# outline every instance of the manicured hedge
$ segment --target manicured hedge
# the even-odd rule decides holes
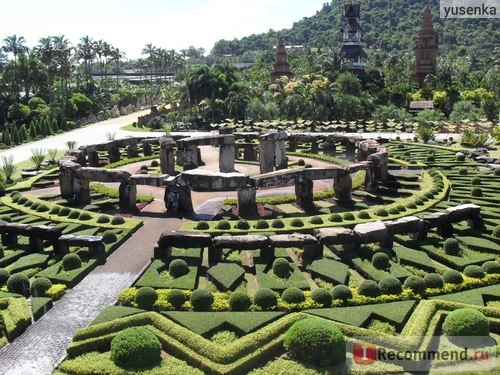
[[[207,278],[211,281],[222,291],[233,290],[244,280],[245,272],[243,268],[238,265],[234,263],[220,263],[210,268],[207,272]]]
[[[349,267],[345,264],[335,260],[327,258],[323,258],[318,260],[315,260],[307,267],[313,278],[320,278],[326,281],[331,282],[336,285],[337,284],[346,284],[349,274]]]

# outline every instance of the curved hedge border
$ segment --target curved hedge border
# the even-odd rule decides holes
[[[24,191],[32,189],[32,185],[46,176],[58,171],[60,169],[57,167],[53,168],[51,168],[44,171],[34,176],[16,183],[6,188],[6,192],[19,191]]]

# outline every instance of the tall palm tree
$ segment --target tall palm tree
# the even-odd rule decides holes
[[[83,60],[84,64],[84,70],[86,75],[90,75],[91,71],[91,67],[92,63],[96,56],[96,42],[91,38],[88,35],[81,38],[80,42],[77,46],[76,55],[77,58]]]
[[[22,36],[18,37],[14,34],[15,35],[8,36],[4,39],[3,40],[4,45],[2,46],[2,50],[7,53],[12,53],[14,57],[14,61],[16,64],[17,60],[17,56],[21,53],[27,52],[28,51],[28,47],[24,46],[26,42],[24,37]]]
[[[149,67],[150,67],[151,81],[153,78],[153,73],[154,61],[157,49],[153,44],[149,43],[144,46],[141,52],[141,55],[148,55],[147,59]]]

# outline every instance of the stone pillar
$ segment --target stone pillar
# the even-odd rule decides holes
[[[240,159],[240,148],[241,144],[237,143],[235,143],[234,150],[234,159],[235,161]]]
[[[470,228],[474,230],[481,230],[485,228],[483,217],[482,219],[481,215],[478,215],[472,218],[467,221]]]
[[[172,138],[166,137],[160,137],[160,152],[159,150],[160,157],[160,166],[162,174],[175,175],[175,171],[174,148],[175,143]]]
[[[108,154],[109,162],[112,163],[119,161],[121,158],[121,156],[119,148],[114,142],[112,145],[111,143],[109,150],[108,149]]]
[[[263,259],[268,260],[270,261],[275,259],[275,247],[271,245],[266,245],[268,246],[263,246],[260,250],[260,257]]]
[[[94,167],[99,167],[99,155],[97,151],[95,150],[93,150],[87,153],[88,161],[89,166]]]
[[[238,187],[238,213],[240,217],[256,217],[258,212],[257,213],[256,192],[256,188],[252,186],[246,186],[242,187]]]
[[[388,156],[387,152],[384,152],[380,154],[379,161],[379,177],[381,181],[385,181],[387,180],[389,176],[388,167]]]
[[[314,154],[318,154],[319,150],[318,147],[318,141],[317,139],[313,139],[311,142],[311,153]]]
[[[306,245],[303,247],[302,258],[303,260],[318,259],[322,258],[323,252],[323,245],[321,244],[308,244],[310,245]]]
[[[293,137],[288,137],[288,150],[291,152],[296,152],[297,146],[298,143],[296,138],[292,136]]]
[[[130,184],[127,182],[122,182],[119,187],[119,205],[120,209],[128,211],[134,210],[136,208],[137,192],[137,186],[134,184]]]
[[[336,145],[334,141],[332,140],[327,139],[324,144],[323,147],[323,152],[325,155],[332,156],[336,156]]]
[[[183,166],[184,165],[185,153],[184,149],[177,149],[176,152],[176,165],[181,166]]]
[[[150,143],[148,142],[143,142],[143,155],[146,156],[151,156],[152,154],[152,147]]]
[[[73,198],[74,196],[73,183],[73,176],[71,168],[61,165],[59,169],[59,181],[61,197],[62,198],[66,199],[67,198]]]
[[[198,154],[199,150],[197,146],[193,145],[191,145],[187,147],[189,148],[184,149],[184,161],[183,166],[184,170],[196,169],[198,166],[198,159],[199,161]]]
[[[356,158],[356,148],[355,144],[349,141],[347,141],[345,146],[346,152],[346,159],[350,161],[354,162]]]
[[[188,186],[166,186],[164,196],[165,207],[168,211],[169,205],[169,192],[177,191],[179,195],[179,204],[178,211],[194,212],[192,203],[191,190]]]
[[[214,264],[214,265],[222,261],[223,249],[218,247],[213,246],[209,248],[208,253],[208,260],[210,264]]]
[[[139,156],[138,151],[137,142],[135,139],[127,148],[127,157],[130,158],[134,158]]]
[[[313,180],[303,180],[305,181],[295,183],[295,191],[297,202],[302,208],[307,209],[314,207],[313,198]]]
[[[204,166],[205,164],[202,159],[201,156],[201,150],[198,146],[197,148],[197,166]]]
[[[77,178],[73,179],[73,188],[75,195],[75,201],[79,204],[83,205],[90,204],[91,202],[91,196],[90,192],[89,181],[88,179],[80,178]]]
[[[246,143],[242,146],[244,147],[244,152],[243,159],[246,161],[256,161],[257,159],[257,154],[256,145],[252,143]]]
[[[286,155],[286,149],[285,140],[287,139],[287,135],[286,133],[281,131],[277,134],[275,144],[275,162],[276,170],[287,169],[288,167],[288,159]]]
[[[259,148],[259,153],[260,173],[262,174],[274,171],[275,148],[274,143],[271,139],[265,138],[261,138]]]
[[[10,232],[5,232],[1,234],[1,240],[2,244],[6,246],[11,245],[16,246],[18,243],[18,238],[17,234],[13,231],[8,231]]]
[[[233,144],[221,144],[219,148],[220,152],[219,157],[219,168],[220,172],[227,173],[234,172],[235,168],[235,163],[234,157],[235,151],[235,147],[234,143]]]
[[[32,236],[30,236],[29,239],[29,252],[43,252],[44,248],[44,240],[40,238]]]
[[[373,165],[366,170],[365,181],[364,183],[366,191],[371,192],[375,192],[378,188],[378,181],[376,177],[375,167]]]
[[[339,176],[334,180],[334,189],[336,198],[341,202],[346,202],[351,201],[352,185],[352,177],[347,173]]]

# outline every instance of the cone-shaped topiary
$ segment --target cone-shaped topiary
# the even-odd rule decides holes
[[[295,322],[289,329],[286,334],[283,342],[286,349],[292,357],[307,364],[318,366],[329,366],[345,362],[346,352],[346,346],[344,337],[342,333],[332,322],[316,318],[307,318]]]
[[[271,289],[267,288],[261,288],[255,293],[253,301],[255,305],[259,306],[263,309],[268,309],[276,306],[277,304],[277,298],[273,291]]]
[[[455,310],[448,314],[443,323],[442,327],[445,334],[449,336],[488,336],[490,331],[489,322],[485,315],[473,308],[464,308],[462,309]]]
[[[158,295],[155,289],[151,287],[146,286],[138,289],[135,298],[135,303],[137,303],[138,307],[142,309],[148,310],[152,310],[153,307],[158,297]]]
[[[289,303],[300,303],[305,301],[305,297],[303,291],[296,287],[289,287],[283,291],[281,297],[284,302]]]
[[[145,328],[141,327],[130,327],[118,333],[111,342],[111,359],[116,365],[125,368],[130,367],[137,368],[153,366],[161,361],[161,344],[156,336]]]
[[[214,298],[211,292],[205,289],[197,289],[192,292],[190,297],[190,301],[194,311],[208,311],[211,307],[214,301]]]
[[[312,299],[323,307],[330,307],[332,302],[332,297],[330,293],[327,289],[321,288],[319,288],[312,291],[311,296]]]
[[[252,302],[251,302],[250,298],[246,292],[239,290],[232,292],[229,299],[229,304],[232,311],[247,311],[251,305]]]
[[[386,276],[379,281],[378,285],[382,294],[387,295],[400,295],[403,289],[401,282],[396,278],[392,276]]]

